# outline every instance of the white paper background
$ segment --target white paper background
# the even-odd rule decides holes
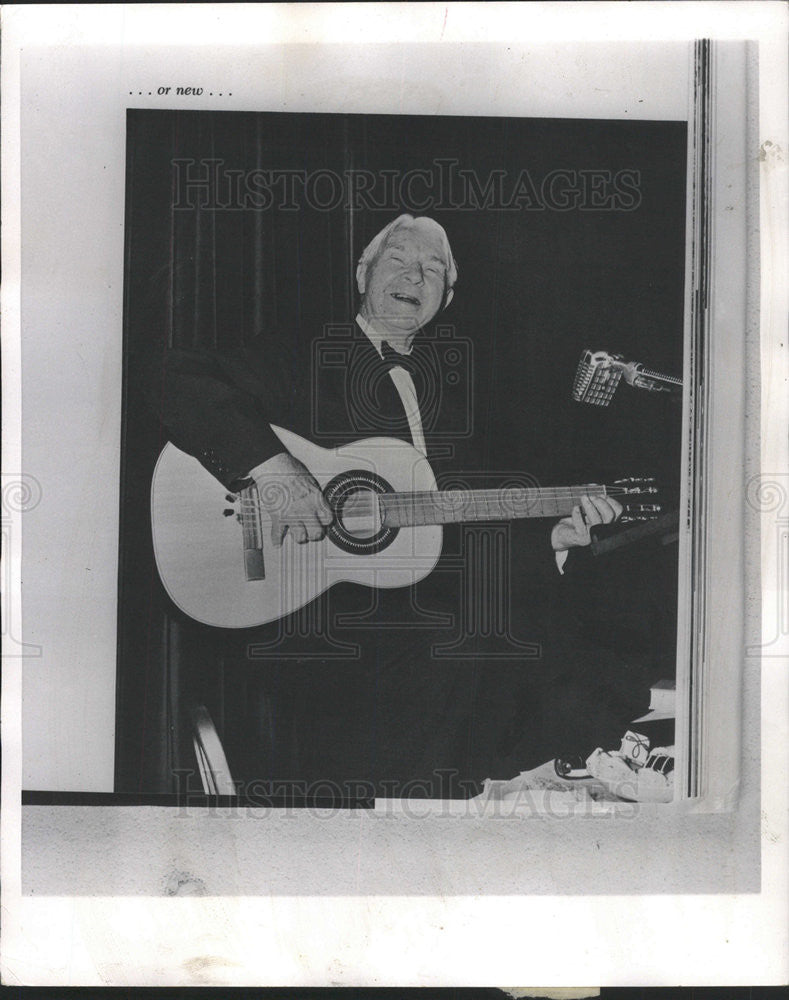
[[[107,8],[4,9],[4,21],[4,427],[18,420],[18,269],[12,256],[20,215],[7,187],[15,166],[20,63],[24,66],[21,135],[26,174],[23,277],[37,293],[25,299],[22,458],[13,432],[4,441],[4,470],[22,469],[41,482],[42,503],[25,517],[25,544],[50,554],[49,570],[25,579],[25,640],[42,648],[7,672],[3,703],[5,806],[20,786],[19,728],[11,711],[24,674],[25,752],[23,787],[110,789],[112,778],[125,107],[667,118],[688,117],[689,40],[701,36],[761,37],[762,78],[785,94],[785,32],[779,5],[489,5],[452,6]],[[763,757],[763,881],[760,895],[610,897],[612,890],[665,892],[662,872],[679,868],[689,892],[700,892],[707,874],[719,872],[718,886],[752,887],[754,812],[759,803],[751,733],[745,732],[745,795],[739,810],[727,816],[662,820],[645,811],[624,826],[613,821],[530,821],[502,834],[480,827],[468,839],[425,822],[397,832],[360,817],[349,829],[303,818],[268,827],[242,818],[177,818],[157,810],[25,810],[25,833],[33,875],[78,884],[89,870],[107,894],[166,894],[174,877],[213,898],[15,899],[19,885],[19,811],[4,809],[4,981],[32,983],[495,985],[528,981],[542,985],[777,982],[786,980],[786,662],[777,657],[763,661],[763,726],[771,741]],[[785,351],[765,355],[761,390],[776,432],[776,401],[785,408]],[[763,285],[763,335],[783,341],[782,271]],[[373,892],[396,855],[403,893],[432,893],[434,898],[352,898],[347,893]],[[785,197],[786,163],[773,154],[763,190],[775,219]],[[787,149],[785,116],[763,103],[758,140]],[[157,98],[157,87],[181,85],[233,93],[232,98]],[[762,228],[767,262],[785,261],[785,225]],[[344,898],[284,899],[283,894],[328,891],[332,883]],[[763,469],[785,469],[784,453],[763,455]],[[275,898],[216,899],[222,893],[266,892]],[[584,899],[527,894],[590,892]],[[569,46],[569,34],[599,43]],[[624,47],[600,44],[616,37],[631,39]],[[475,899],[495,884],[499,898]],[[673,46],[645,41],[657,37],[679,39]],[[254,864],[270,850],[277,864]],[[469,888],[469,872],[479,872],[479,886]],[[508,867],[515,899],[506,896]]]

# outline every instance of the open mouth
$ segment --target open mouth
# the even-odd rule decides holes
[[[419,299],[415,296],[400,292],[394,292],[390,294],[397,301],[411,305],[418,308],[421,304]]]

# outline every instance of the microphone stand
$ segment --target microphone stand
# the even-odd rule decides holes
[[[641,363],[631,362],[621,365],[623,377],[627,383],[635,387],[651,391],[674,392],[682,392],[682,380],[674,376],[663,374],[648,368]],[[621,364],[618,360],[614,363]]]

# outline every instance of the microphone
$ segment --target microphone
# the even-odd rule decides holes
[[[682,380],[674,376],[663,374],[653,370],[638,362],[625,362],[621,355],[612,355],[604,351],[585,350],[581,357],[574,378],[572,394],[575,401],[603,407],[608,406],[622,378],[632,386],[650,391],[669,392],[677,392],[682,390]]]

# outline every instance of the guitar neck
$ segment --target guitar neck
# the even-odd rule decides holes
[[[429,491],[408,493],[389,493],[378,496],[379,508],[383,525],[389,527],[405,527],[453,523],[532,518],[552,518],[568,516],[583,496],[606,496],[606,487],[598,485],[579,486],[546,488],[511,488],[472,490]]]

